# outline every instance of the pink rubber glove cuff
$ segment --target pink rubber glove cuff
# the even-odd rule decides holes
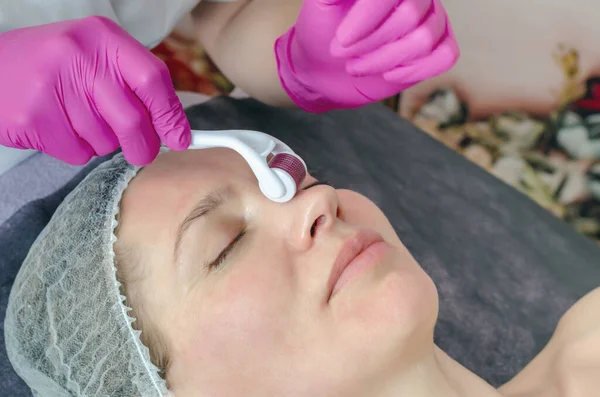
[[[322,113],[343,108],[344,106],[335,103],[309,87],[296,72],[293,62],[292,45],[295,34],[295,27],[293,27],[276,40],[274,48],[276,57],[278,74],[283,88],[295,104],[300,108],[311,113]]]
[[[445,72],[451,68],[458,58],[459,50],[441,0],[304,0],[295,26],[277,40],[275,50],[280,81],[287,94],[300,108],[313,113],[320,113],[343,108],[355,108],[390,97],[420,82]]]

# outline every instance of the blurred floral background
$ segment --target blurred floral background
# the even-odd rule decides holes
[[[172,77],[176,90],[195,92],[210,96],[227,95],[234,89],[233,85],[225,78],[196,41],[176,31],[151,51],[164,61],[168,67]]]
[[[509,109],[475,120],[471,120],[469,105],[451,88],[437,88],[407,116],[427,133],[531,198],[541,206],[572,225],[576,230],[600,243],[600,78],[582,79],[579,66],[579,54],[575,48],[560,47],[553,55],[553,61],[563,77],[556,100],[557,106],[548,116],[538,117],[516,109]],[[168,65],[176,89],[201,93],[209,96],[228,95],[235,88],[219,71],[202,49],[195,41],[175,32],[152,51]],[[399,97],[394,97],[384,101],[392,110],[399,111]]]
[[[496,113],[482,120],[473,121],[469,120],[469,108],[451,88],[437,89],[409,118],[426,132],[526,195],[543,207],[570,224],[579,232],[590,237],[600,244],[600,78],[591,78],[581,82],[578,69],[578,55],[576,50],[568,49],[555,59],[564,76],[563,88],[558,94],[557,107],[546,117],[537,117],[522,111],[515,110]]]

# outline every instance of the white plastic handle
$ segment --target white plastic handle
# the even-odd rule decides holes
[[[271,169],[267,163],[268,155],[273,154],[290,153],[300,160],[306,169],[304,161],[282,142],[271,136],[261,132],[249,130],[222,130],[208,131],[192,130],[192,143],[189,149],[199,149],[225,147],[236,151],[245,159],[258,180],[261,191],[270,199],[277,202],[289,201],[296,193],[295,183],[290,184],[288,179],[292,179],[285,172]]]

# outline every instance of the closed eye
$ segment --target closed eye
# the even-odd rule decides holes
[[[216,269],[220,267],[224,262],[229,254],[233,251],[236,246],[242,239],[247,233],[247,229],[245,227],[218,255],[216,259],[211,262],[207,265],[208,270],[211,271]],[[332,186],[329,182],[325,181],[316,181],[302,188],[302,190],[307,190],[314,187],[323,185],[328,186]]]
[[[211,262],[207,266],[209,272],[216,269],[220,267],[227,258],[227,257],[247,233],[247,229],[245,227],[219,254],[216,259]]]
[[[307,190],[314,187],[322,185],[331,186],[332,186],[331,183],[330,183],[326,181],[316,181],[302,188],[302,190]]]

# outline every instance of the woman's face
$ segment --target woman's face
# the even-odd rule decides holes
[[[145,275],[135,285],[150,319],[170,344],[171,367],[167,376],[175,396],[350,396],[373,395],[389,378],[433,350],[433,329],[437,316],[437,295],[434,285],[399,240],[383,213],[368,199],[356,193],[323,185],[313,185],[316,181],[309,176],[296,197],[286,204],[275,203],[262,196],[252,171],[238,154],[227,148],[163,154],[132,181],[124,196],[121,206],[120,241],[135,250]],[[357,247],[362,254],[354,259]],[[335,272],[345,267],[341,277]]]

